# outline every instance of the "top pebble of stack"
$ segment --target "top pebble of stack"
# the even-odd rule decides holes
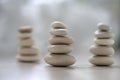
[[[107,31],[112,30],[110,29],[112,28],[107,25],[103,23],[100,23],[97,25],[99,30],[103,31]]]
[[[22,33],[28,33],[32,32],[32,28],[28,26],[23,27],[19,28],[19,30],[18,31]]]
[[[52,23],[51,26],[55,29],[66,29],[66,25],[65,24],[58,21],[56,21]]]

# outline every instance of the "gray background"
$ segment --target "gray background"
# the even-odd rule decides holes
[[[106,23],[112,27],[112,31],[115,35],[114,40],[115,38],[116,43],[115,45],[115,49],[119,50],[119,29],[120,23],[119,25],[120,17],[120,0],[0,0],[0,57],[2,58],[6,58],[11,57],[13,58],[18,54],[17,49],[19,48],[18,43],[18,34],[17,29],[22,26],[32,26],[34,29],[34,37],[38,47],[39,47],[41,55],[43,56],[47,54],[48,40],[50,37],[49,31],[50,29],[50,24],[55,20],[63,22],[68,25],[69,33],[70,36],[74,37],[75,41],[74,46],[73,44],[74,49],[73,53],[78,55],[83,54],[90,55],[89,50],[90,45],[93,44],[94,35],[94,31],[97,29],[96,24],[100,22]]]

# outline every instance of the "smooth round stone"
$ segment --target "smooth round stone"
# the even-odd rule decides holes
[[[53,29],[49,32],[53,35],[56,36],[66,36],[68,32],[67,29]]]
[[[103,23],[98,23],[98,25],[97,25],[99,30],[108,31],[112,28],[107,25]]]
[[[71,52],[72,52],[73,48],[69,45],[51,45],[48,49],[49,52],[52,53],[60,54],[60,53],[64,54],[63,53],[67,54]]]
[[[26,62],[35,62],[40,60],[40,57],[38,55],[32,56],[28,56],[18,55],[17,58],[19,61]]]
[[[74,41],[72,38],[68,37],[54,37],[50,39],[49,42],[50,44],[55,45],[64,44],[68,44],[68,45],[73,43]]]
[[[18,35],[20,39],[32,38],[30,37],[32,37],[32,33],[21,33]]]
[[[24,47],[19,49],[19,53],[22,55],[35,55],[39,53],[39,52],[38,48],[33,47],[25,48]]]
[[[17,30],[22,33],[25,33],[28,32],[26,33],[30,32],[28,33],[32,32],[33,28],[32,30],[32,27],[26,26],[22,27],[21,27]]]
[[[51,25],[54,29],[66,29],[66,25],[63,23],[58,21],[54,21]]]
[[[53,66],[57,66],[60,67],[65,66],[69,66],[75,63],[76,61],[74,57],[70,55],[56,54],[58,55],[54,54],[50,54],[48,55],[43,59],[47,62],[45,63],[47,63]]]
[[[101,45],[110,46],[114,44],[114,40],[112,39],[95,39],[94,41],[97,45]]]
[[[91,61],[89,62],[95,65],[102,66],[108,66],[113,64],[114,62],[114,60],[112,56],[93,56],[92,59],[91,57],[89,61]]]
[[[92,45],[90,48],[90,52],[95,55],[113,55],[115,51],[114,50],[111,46],[104,46]]]
[[[22,47],[29,47],[34,45],[34,43],[33,39],[29,38],[30,39],[22,39],[19,41],[19,45]]]
[[[100,39],[112,38],[113,36],[114,35],[110,32],[103,32],[98,30],[95,32],[95,36]]]

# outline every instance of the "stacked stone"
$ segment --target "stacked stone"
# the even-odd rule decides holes
[[[112,39],[113,35],[110,30],[111,30],[111,26],[110,28],[109,26],[102,23],[99,23],[98,25],[98,29],[95,33],[96,39],[94,40],[95,44],[90,47],[90,50],[91,52],[94,56],[89,60],[90,62],[91,63],[95,65],[102,66],[109,66],[113,64],[114,62],[113,56],[112,56],[114,53],[114,49],[112,47],[113,43],[114,45],[114,40]]]
[[[70,51],[71,53],[73,49],[72,50],[71,44],[74,42],[72,38],[68,36],[68,32],[66,28],[65,24],[64,24],[60,22],[57,21],[53,22],[51,26],[52,26],[53,29],[50,31],[50,34],[54,36],[49,40],[49,42],[51,45],[48,49],[48,51],[51,53],[45,57],[45,59],[46,63],[47,63],[53,66],[60,66],[58,67],[64,66],[68,66],[74,64],[76,60],[75,59],[73,56],[69,55]]]
[[[18,60],[24,62],[34,62],[39,61],[39,49],[38,48],[34,46],[34,41],[32,37],[32,33],[33,29],[30,27],[23,27],[19,28],[18,32],[19,30],[19,40],[20,38],[19,43],[20,48],[19,49],[19,53],[20,53],[17,57]]]

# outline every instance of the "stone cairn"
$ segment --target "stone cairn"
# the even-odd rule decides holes
[[[74,60],[76,59],[72,56],[68,54],[73,51],[72,50],[71,44],[74,42],[72,38],[68,36],[68,32],[65,24],[62,23],[58,21],[56,21],[51,24],[51,25],[53,29],[50,31],[50,34],[54,36],[49,40],[50,45],[51,44],[48,48],[48,51],[51,53],[49,54],[45,57],[46,64],[47,63],[53,66],[63,67],[68,66],[74,64],[76,60]]]
[[[34,41],[32,37],[32,33],[33,29],[30,27],[20,27],[18,31],[19,31],[19,40],[20,38],[19,43],[20,48],[19,49],[19,53],[20,53],[17,57],[18,60],[24,62],[34,62],[39,61],[39,49],[38,48],[34,46]]]
[[[112,39],[113,35],[110,30],[111,30],[111,26],[110,28],[108,25],[101,23],[100,23],[96,26],[98,26],[98,29],[95,33],[95,37],[96,37],[94,41],[95,44],[90,47],[90,51],[94,56],[89,60],[90,62],[91,63],[98,66],[109,66],[113,64],[114,63],[114,59],[112,55],[114,54],[114,50],[112,46],[114,44],[114,40]]]

